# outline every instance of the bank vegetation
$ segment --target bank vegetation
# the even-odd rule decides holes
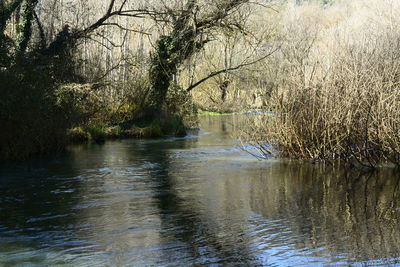
[[[205,60],[203,52],[212,49],[213,43],[223,43],[222,39],[232,36],[252,43],[262,40],[249,22],[252,11],[259,7],[260,3],[246,0],[213,1],[203,0],[171,1],[91,0],[87,1],[67,0],[6,0],[0,2],[0,122],[2,130],[0,134],[0,159],[13,159],[26,158],[34,154],[63,149],[69,142],[90,140],[100,142],[107,138],[122,137],[158,137],[166,134],[183,135],[194,119],[197,107],[192,98],[192,91],[205,82],[221,74],[236,70],[263,58],[268,51],[254,47],[247,58],[236,65],[210,68],[199,76],[193,75],[196,63]]]
[[[391,164],[400,166],[400,42],[400,3],[396,1],[338,1],[328,7],[312,4],[299,6],[289,5],[280,15],[278,28],[282,46],[267,62],[265,72],[271,79],[273,86],[268,100],[269,108],[274,113],[255,119],[249,124],[251,140],[259,145],[264,155],[275,153],[265,143],[272,144],[281,155],[320,162],[336,163],[343,162],[351,166],[370,168]]]
[[[35,154],[63,148],[71,142],[92,141],[101,142],[108,138],[133,137],[155,137],[168,134],[184,135],[187,128],[195,124],[198,110],[227,113],[258,109],[271,111],[260,116],[252,116],[242,136],[246,142],[257,144],[264,156],[271,154],[308,160],[334,163],[339,161],[351,165],[372,168],[389,163],[400,166],[400,109],[399,105],[400,59],[400,3],[392,0],[321,1],[205,0],[169,1],[153,0],[149,1],[115,0],[104,1],[50,0],[3,0],[0,7],[0,159],[26,158]]]

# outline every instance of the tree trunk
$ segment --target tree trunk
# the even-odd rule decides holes
[[[224,102],[225,102],[227,94],[227,90],[230,83],[230,81],[226,80],[221,84],[220,83],[220,87],[219,85],[221,92],[221,101]]]
[[[249,1],[246,0],[236,0],[222,1],[219,9],[214,12],[210,12],[205,18],[199,19],[199,14],[200,6],[197,0],[186,0],[183,9],[176,14],[171,11],[172,23],[172,32],[166,36],[161,36],[156,45],[156,50],[151,59],[150,78],[151,91],[146,101],[147,115],[148,117],[161,115],[163,107],[174,76],[181,65],[186,60],[202,49],[207,42],[212,41],[208,37],[212,29],[217,28],[229,27],[221,21],[230,15],[230,11]],[[227,86],[220,89],[225,91],[223,99],[225,99],[228,83]],[[217,75],[217,72],[212,75]],[[220,73],[227,71],[221,71]],[[198,82],[197,85],[202,82]]]
[[[25,53],[26,50],[29,42],[31,40],[32,32],[32,24],[34,17],[34,10],[38,2],[38,0],[25,0],[24,5],[24,9],[22,15],[21,32],[20,30],[19,36],[18,53],[21,54]]]
[[[147,110],[146,115],[151,117],[158,116],[161,114],[163,106],[165,102],[167,94],[177,69],[177,65],[172,58],[173,54],[170,49],[171,43],[172,38],[168,36],[163,36],[158,40],[155,53],[152,55],[150,73],[150,79],[151,91],[148,97],[146,108]]]

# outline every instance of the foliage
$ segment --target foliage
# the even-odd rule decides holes
[[[73,125],[72,117],[68,115],[74,112],[68,106],[57,104],[54,85],[52,80],[39,70],[21,71],[15,72],[10,72],[4,71],[0,72],[0,112],[0,118],[2,130],[0,133],[0,159],[17,159],[26,158],[34,154],[41,153],[56,149],[62,149],[66,141],[65,134],[67,129]]]
[[[73,69],[68,67],[74,64],[73,58],[69,58],[70,51],[73,47],[62,46],[62,52],[58,54],[51,53],[39,46],[34,46],[27,50],[28,46],[32,41],[32,25],[34,18],[34,9],[38,1],[13,1],[0,5],[1,19],[0,45],[2,60],[0,64],[0,121],[3,129],[0,135],[0,159],[22,159],[38,153],[44,153],[51,150],[58,150],[63,149],[67,141],[66,136],[67,129],[73,126],[81,116],[80,111],[71,102],[65,101],[64,96],[58,94],[57,90],[60,84],[75,77]],[[7,35],[5,31],[13,13],[20,7],[22,15],[21,24],[17,26],[18,33],[14,41],[11,35]],[[55,47],[53,43],[49,48]]]
[[[99,143],[101,143],[105,141],[106,137],[106,131],[104,126],[99,124],[89,124],[86,128],[87,134],[88,132],[89,141],[93,141]]]
[[[161,137],[163,134],[161,128],[160,121],[156,120],[153,120],[150,125],[143,127],[139,127],[135,125],[132,126],[126,133],[128,136],[142,138],[154,138]]]

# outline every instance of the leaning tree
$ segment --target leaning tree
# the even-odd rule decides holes
[[[235,30],[244,32],[243,25],[239,15],[242,7],[251,2],[248,0],[220,0],[216,1],[206,0],[188,0],[173,4],[163,4],[161,8],[152,12],[154,18],[158,24],[165,25],[164,30],[164,34],[161,34],[155,44],[155,49],[151,56],[151,64],[149,73],[151,89],[146,106],[148,111],[147,115],[154,116],[158,116],[161,112],[169,90],[175,77],[183,63],[205,47],[207,43],[213,41],[216,34],[223,29]],[[210,77],[208,76],[192,85],[187,91],[191,90]],[[230,70],[225,69],[217,73],[212,73],[211,77]]]

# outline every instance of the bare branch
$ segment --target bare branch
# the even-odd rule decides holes
[[[127,0],[124,1],[121,5],[119,9],[115,11],[111,11],[114,9],[115,1],[116,0],[111,0],[106,14],[91,25],[85,29],[79,31],[74,34],[75,38],[80,38],[86,36],[100,27],[107,25],[106,21],[107,21],[111,18],[117,16],[127,17],[142,18],[156,14],[155,11],[148,10],[144,9],[137,9],[123,10],[123,9],[126,4]]]
[[[138,30],[128,28],[124,27],[117,23],[104,23],[103,26],[114,26],[122,30],[130,32],[134,32],[146,35],[153,35],[150,33]]]
[[[212,78],[223,73],[225,73],[237,70],[241,68],[255,64],[262,61],[273,54],[275,52],[280,48],[278,47],[271,52],[266,55],[265,55],[262,57],[250,62],[240,64],[234,67],[226,68],[216,71],[215,71],[211,73],[207,76],[203,78],[194,84],[190,86],[185,90],[188,92],[189,92],[198,86],[211,78]]]

